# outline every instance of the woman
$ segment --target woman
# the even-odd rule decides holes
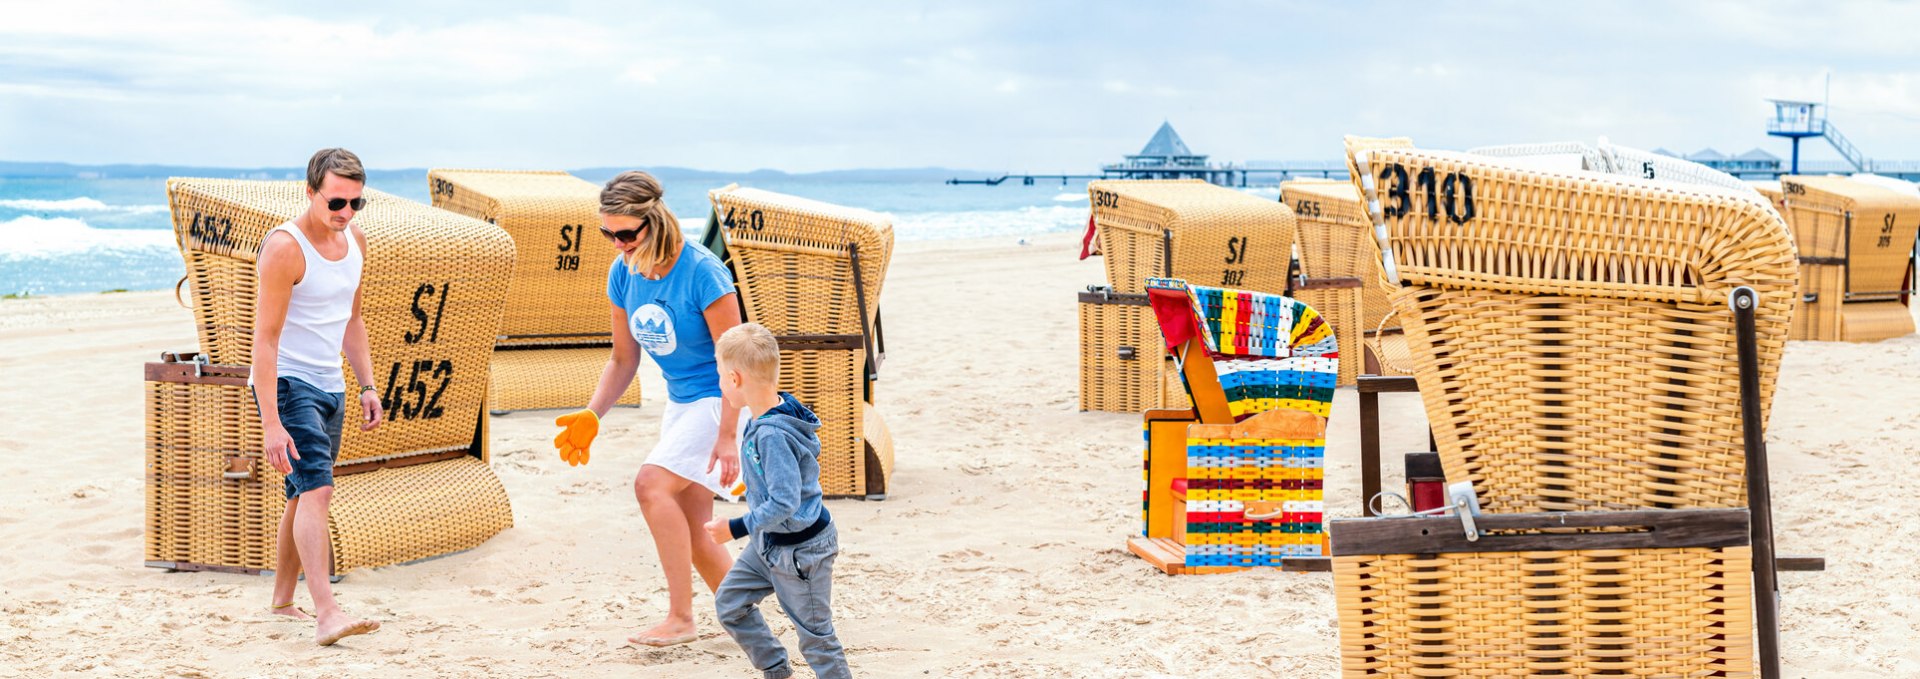
[[[667,619],[628,639],[635,644],[660,647],[689,642],[696,639],[689,564],[700,573],[710,591],[716,590],[733,563],[727,550],[713,542],[702,527],[711,518],[715,494],[726,492],[738,476],[738,437],[746,422],[739,412],[723,408],[714,355],[714,340],[740,321],[740,305],[727,268],[704,247],[684,241],[676,218],[667,210],[659,182],[647,173],[629,170],[608,181],[601,194],[602,233],[620,253],[608,272],[608,295],[611,302],[612,353],[588,407],[556,421],[565,429],[555,440],[563,459],[572,464],[584,464],[600,419],[633,382],[643,348],[661,369],[668,385],[669,401],[664,408],[660,437],[635,478],[634,490],[665,571],[670,599]]]

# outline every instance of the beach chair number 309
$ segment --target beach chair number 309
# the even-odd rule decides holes
[[[1463,173],[1451,172],[1441,179],[1432,167],[1424,167],[1410,180],[1409,170],[1402,164],[1395,163],[1382,166],[1379,176],[1390,202],[1382,207],[1386,217],[1397,218],[1410,214],[1414,208],[1413,190],[1418,189],[1425,197],[1425,213],[1428,219],[1438,221],[1444,198],[1444,208],[1448,221],[1457,224],[1463,224],[1475,218],[1475,208],[1472,179]]]
[[[586,227],[582,225],[561,225],[560,230],[561,240],[559,244],[554,271],[569,271],[578,270],[580,263],[580,253],[584,245],[583,240]]]

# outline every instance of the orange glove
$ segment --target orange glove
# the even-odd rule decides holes
[[[598,416],[588,408],[556,418],[556,425],[564,428],[553,440],[562,460],[573,466],[586,464],[589,460],[589,447],[598,433],[599,423]]]

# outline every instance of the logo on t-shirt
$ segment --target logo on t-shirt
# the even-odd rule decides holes
[[[670,355],[677,349],[677,342],[672,320],[664,308],[657,304],[649,303],[635,310],[630,318],[630,330],[635,340],[649,353],[656,356]]]

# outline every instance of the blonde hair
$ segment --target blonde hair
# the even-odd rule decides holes
[[[716,359],[729,369],[737,370],[754,379],[769,384],[777,384],[780,371],[780,359],[778,343],[774,335],[766,328],[756,323],[742,323],[724,332],[715,344]]]
[[[600,193],[600,212],[604,214],[634,217],[642,220],[646,232],[632,252],[624,258],[630,272],[646,273],[659,264],[675,258],[684,245],[679,223],[664,202],[664,190],[656,178],[647,173],[639,171],[626,171],[609,180]]]

